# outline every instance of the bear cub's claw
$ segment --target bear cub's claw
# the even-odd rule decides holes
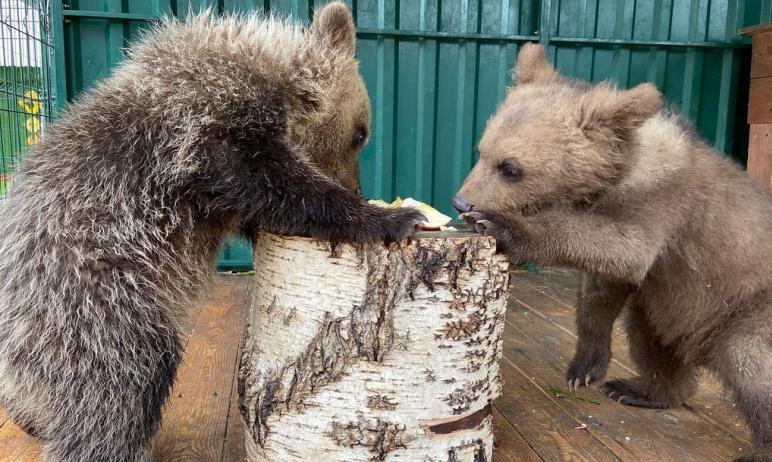
[[[414,234],[416,225],[426,222],[426,217],[417,209],[404,208],[402,209],[382,209],[385,214],[381,230],[382,234],[381,236],[385,243],[402,241],[408,238]]]
[[[580,385],[587,386],[596,381],[603,378],[607,371],[610,358],[610,354],[602,351],[594,351],[587,354],[578,355],[572,360],[567,373],[567,377],[569,389],[577,390]]]
[[[496,236],[497,225],[493,221],[489,220],[487,215],[481,212],[467,212],[458,216],[468,224],[473,227],[476,232],[484,236]]]

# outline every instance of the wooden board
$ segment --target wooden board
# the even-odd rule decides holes
[[[772,30],[765,30],[753,34],[752,57],[750,74],[750,78],[752,79],[772,76]]]
[[[751,79],[750,83],[749,98],[748,115],[747,120],[749,124],[772,124],[772,77],[765,77],[763,78]]]
[[[41,444],[38,440],[28,435],[15,425],[12,421],[8,420],[6,415],[0,409],[0,461],[17,462],[35,462],[40,460]]]
[[[247,456],[245,445],[243,422],[238,407],[237,374],[234,370],[233,377],[233,382],[231,396],[231,401],[228,418],[225,440],[223,447],[223,453],[222,462],[244,462]]]
[[[523,437],[506,419],[498,408],[494,407],[492,412],[493,416],[494,436],[494,447],[493,462],[506,462],[510,461],[525,462],[541,462],[543,461],[529,444]]]
[[[748,160],[747,166],[748,170],[748,175],[760,184],[764,190],[772,193],[772,124],[759,124],[750,126]]]
[[[201,313],[186,351],[177,384],[174,388],[166,410],[154,453],[154,458],[165,462],[184,461],[218,461],[222,460],[234,383],[233,379],[241,340],[247,301],[248,286],[235,277],[218,277],[211,298],[203,303]]]
[[[505,352],[501,365],[501,372],[504,385],[502,394],[496,401],[496,406],[516,430],[523,436],[538,455],[546,461],[574,460],[579,461],[613,461],[621,459],[589,432],[574,430],[582,424],[571,415],[560,408],[552,397],[524,371],[512,362],[510,356]]]

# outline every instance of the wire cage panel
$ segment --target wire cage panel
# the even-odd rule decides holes
[[[13,180],[13,175],[24,152],[30,147],[38,143],[45,127],[54,117],[51,61],[53,50],[50,38],[50,20],[48,0],[0,0],[0,198],[4,197]]]

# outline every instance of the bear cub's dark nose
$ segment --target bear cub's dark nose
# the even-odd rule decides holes
[[[451,202],[454,208],[461,213],[466,213],[472,210],[472,206],[465,201],[461,196],[455,195]]]

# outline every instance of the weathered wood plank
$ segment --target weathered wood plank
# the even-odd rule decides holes
[[[237,361],[234,365],[230,395],[230,403],[228,411],[228,416],[222,459],[223,462],[242,462],[246,460],[246,456],[244,426],[238,407],[238,356]],[[244,312],[244,316],[241,325],[241,330],[246,320],[246,315],[253,288],[254,277],[250,276],[243,276],[244,280],[248,281]],[[239,349],[237,350],[241,353],[243,345],[243,336],[240,332]]]
[[[772,76],[772,31],[768,30],[758,32],[753,34],[752,55],[750,75],[752,79]]]
[[[171,462],[176,461],[220,461],[222,456],[236,360],[243,326],[244,312],[248,296],[246,283],[235,278],[222,276],[217,278],[212,295],[204,302],[198,323],[186,350],[178,381],[166,410],[154,454],[155,459]]]
[[[601,405],[593,405],[578,400],[564,399],[556,400],[563,410],[588,426],[587,430],[625,460],[686,461],[717,460],[730,459],[736,453],[739,442],[687,409],[657,410],[633,408],[616,403],[603,395],[594,388],[581,388],[578,394],[597,401]],[[556,385],[565,390],[565,373],[572,350],[570,339],[562,330],[517,304],[509,306],[508,318],[509,326],[515,330],[505,337],[505,353],[528,375],[543,386]],[[631,373],[612,363],[608,376],[630,377]]]
[[[588,431],[574,429],[582,424],[559,406],[555,399],[546,393],[541,384],[537,383],[511,360],[511,344],[505,351],[501,364],[501,372],[504,385],[502,394],[495,402],[496,406],[507,420],[523,437],[538,455],[545,461],[571,460],[576,461],[613,461],[622,460]]]
[[[0,425],[0,460],[4,461],[23,462],[38,462],[41,457],[41,445],[40,441],[27,434],[9,420],[7,420],[4,424]]]
[[[748,175],[756,181],[766,191],[772,193],[772,124],[755,124],[750,126],[748,157],[747,169]]]
[[[772,124],[772,77],[765,77],[763,78],[751,79],[750,84],[748,113],[747,120],[749,124]]]
[[[226,432],[222,461],[225,462],[242,462],[246,460],[247,454],[246,455],[244,427],[238,408],[237,373],[234,373],[230,407],[228,415],[228,422]]]
[[[523,437],[506,419],[499,409],[494,406],[492,413],[493,419],[494,436],[495,440],[494,445],[493,462],[544,462]]]

